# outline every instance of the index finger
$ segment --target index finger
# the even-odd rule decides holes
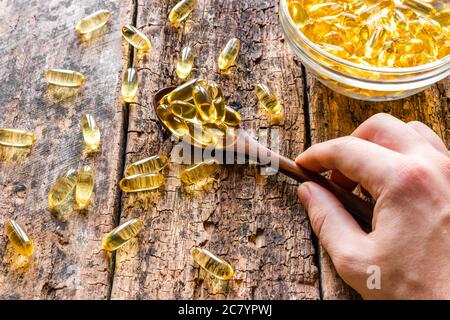
[[[334,169],[338,170],[344,175],[350,179],[361,184],[372,196],[376,200],[381,193],[383,188],[394,175],[396,171],[395,164],[399,162],[401,155],[394,151],[383,147],[374,143],[350,136],[347,136],[316,144],[312,146],[297,157],[296,162],[303,167],[315,172],[322,172]]]

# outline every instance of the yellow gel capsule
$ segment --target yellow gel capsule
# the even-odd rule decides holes
[[[334,2],[327,2],[323,3],[320,3],[310,6],[307,12],[308,16],[314,19],[316,19],[325,16],[333,16],[338,14],[343,11],[343,7],[339,4]]]
[[[82,85],[84,81],[84,77],[81,73],[74,71],[70,70],[58,69],[50,69],[45,72],[45,77],[48,83],[59,86],[74,87],[78,87]]]
[[[132,219],[127,222],[122,224],[114,229],[110,232],[104,235],[102,242],[102,248],[107,251],[114,251],[125,245],[128,241],[137,236],[144,226],[143,221],[139,218],[135,219]]]
[[[84,142],[89,152],[94,152],[98,150],[100,146],[101,138],[100,130],[93,116],[87,114],[82,117],[81,121],[82,133],[84,140]]]
[[[239,113],[232,108],[228,106],[225,107],[225,111],[224,124],[236,128],[240,127],[241,117]]]
[[[138,29],[131,25],[124,25],[122,28],[122,34],[128,43],[134,47],[142,52],[146,52],[150,50],[151,46],[150,40],[147,37],[147,36],[140,31]]]
[[[269,87],[264,84],[258,84],[256,87],[255,91],[259,102],[268,112],[275,115],[280,114],[280,113],[282,109],[280,102],[270,89]]]
[[[376,56],[382,48],[384,44],[386,39],[387,33],[385,29],[381,27],[377,27],[369,39],[365,46],[365,57],[370,60],[376,58]]]
[[[292,3],[289,7],[289,11],[291,16],[293,20],[296,25],[301,27],[305,24],[309,17],[303,5],[299,3]]]
[[[217,142],[217,137],[210,132],[203,129],[203,125],[192,122],[188,122],[187,124],[189,129],[189,138],[186,135],[185,140],[191,138],[189,139],[191,140],[186,142],[188,142],[195,146],[202,147],[200,148],[206,147],[210,147],[214,146]]]
[[[0,128],[0,145],[14,147],[29,147],[33,145],[36,140],[36,136],[33,133],[21,130],[14,129]]]
[[[196,117],[197,111],[196,106],[188,102],[182,101],[174,101],[170,106],[171,111],[172,110],[173,114],[183,119],[190,120],[194,119]]]
[[[404,4],[412,9],[424,14],[433,14],[437,11],[436,10],[431,4],[426,2],[427,1],[413,0],[403,0],[403,4]]]
[[[167,105],[159,105],[156,111],[159,118],[164,124],[166,126],[167,126],[171,133],[180,138],[184,137],[185,135],[189,133],[189,130],[186,124],[183,120],[176,116],[172,113]]]
[[[75,190],[75,199],[77,204],[80,209],[84,208],[88,206],[91,200],[93,194],[94,184],[94,171],[89,165],[85,165],[79,170]]]
[[[176,69],[176,73],[179,78],[183,80],[187,78],[191,72],[193,67],[194,61],[194,55],[192,51],[191,47],[188,46],[183,49],[177,61]]]
[[[195,0],[182,0],[177,3],[171,10],[169,14],[169,20],[174,26],[178,26],[181,22],[185,20],[193,10],[195,6],[196,2]]]
[[[18,253],[24,256],[30,256],[34,251],[34,245],[32,239],[28,235],[14,220],[10,219],[10,220],[5,221],[4,226],[5,232],[13,247]]]
[[[138,75],[135,69],[133,68],[128,68],[123,77],[121,92],[122,90],[122,96],[125,102],[133,102],[137,94],[138,90]]]
[[[199,266],[210,274],[217,278],[221,280],[227,280],[231,279],[234,274],[234,271],[232,267],[229,263],[213,254],[205,249],[196,247],[192,249],[191,255],[193,259]]]
[[[450,8],[439,11],[435,16],[434,14],[433,19],[443,26],[444,27],[448,27],[450,24]]]
[[[88,16],[81,19],[76,26],[76,30],[81,34],[86,34],[94,31],[100,28],[107,23],[110,18],[112,15],[111,11],[105,10],[100,10]]]
[[[212,176],[213,176],[218,172],[219,166],[215,161],[210,161],[208,162],[202,162],[193,166],[193,167],[183,170],[180,175],[180,180],[183,184],[188,185],[194,185],[200,188],[209,182]]]
[[[133,163],[128,166],[125,172],[125,175],[128,176],[158,172],[164,169],[168,164],[168,160],[167,156],[163,155],[156,155],[138,161]]]
[[[219,69],[223,71],[228,69],[234,64],[240,49],[240,40],[236,38],[231,38],[221,52],[218,59],[218,63]]]
[[[218,97],[213,100],[212,105],[214,106],[216,113],[216,120],[214,120],[218,123],[222,123],[224,121],[225,117],[225,107],[224,98],[222,97]]]
[[[221,88],[217,83],[213,82],[208,82],[207,87],[208,92],[212,100],[213,99],[220,97],[223,97],[223,92]]]
[[[192,95],[194,87],[199,83],[204,81],[203,80],[193,79],[189,81],[188,81],[181,85],[176,88],[167,95],[167,100],[170,104],[174,101],[188,101],[192,99]]]
[[[213,104],[212,105],[212,100],[206,88],[202,86],[198,85],[193,88],[193,99],[199,115],[203,121],[213,122],[217,119],[217,115],[216,110]]]
[[[72,199],[72,194],[76,184],[77,180],[77,171],[71,168],[66,174],[58,179],[49,192],[48,197],[48,203],[50,208],[54,209],[65,203],[68,200]]]
[[[121,180],[119,184],[120,188],[125,192],[129,193],[134,192],[144,191],[156,189],[164,184],[164,176],[159,173],[151,173],[147,174],[140,174],[126,177]]]
[[[216,148],[223,148],[224,146],[228,146],[234,143],[237,137],[236,134],[235,129],[226,125],[222,123],[207,123],[202,126],[202,127],[206,133],[207,132],[212,135],[215,136],[215,140],[217,141]]]

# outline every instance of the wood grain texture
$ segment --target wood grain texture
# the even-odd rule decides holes
[[[178,178],[180,166],[171,164],[163,190],[149,195],[124,195],[121,222],[137,216],[143,217],[146,225],[136,244],[118,252],[111,298],[166,299],[231,298],[248,299],[319,299],[318,269],[314,262],[314,250],[309,223],[297,199],[295,182],[280,175],[265,177],[259,176],[259,168],[254,165],[231,165],[223,166],[211,190],[192,197],[184,193]],[[137,24],[151,39],[154,48],[147,59],[137,64],[149,68],[140,72],[140,102],[143,108],[131,104],[126,163],[130,163],[150,155],[170,152],[175,143],[156,121],[156,116],[150,104],[153,94],[162,87],[177,84],[174,68],[177,56],[185,45],[191,45],[196,54],[196,69],[191,77],[201,77],[216,81],[223,86],[228,103],[237,107],[243,116],[243,126],[271,147],[278,147],[280,153],[293,158],[303,149],[303,123],[300,67],[283,40],[278,23],[277,1],[199,0],[192,16],[178,31],[168,24],[167,17],[169,10],[177,1],[161,1],[139,2]],[[203,276],[190,257],[190,249],[194,246],[202,246],[228,260],[235,267],[235,277],[227,286],[208,280],[202,281]],[[286,117],[279,124],[271,126],[264,110],[257,106],[252,86],[259,81],[269,84],[284,103]],[[221,49],[231,36],[241,38],[242,46],[237,65],[228,76],[217,74],[216,60]]]
[[[131,20],[131,1],[103,1],[101,7],[113,11],[112,20],[91,39],[79,39],[74,28],[79,19],[99,9],[99,2],[86,0],[14,1],[0,1],[0,119],[0,127],[20,128],[35,132],[38,138],[29,157],[20,162],[0,162],[0,226],[7,218],[13,218],[27,230],[35,242],[36,250],[30,261],[24,261],[14,253],[4,233],[0,231],[0,299],[104,299],[109,296],[108,258],[101,249],[100,243],[103,233],[112,229],[114,212],[118,206],[118,193],[117,180],[121,173],[123,118],[119,88],[124,55],[127,49],[122,43],[119,26]],[[48,211],[47,194],[56,179],[68,169],[80,167],[84,163],[88,163],[96,170],[96,191],[92,206],[86,214],[73,212],[64,217],[57,218]],[[92,158],[82,156],[83,147],[79,121],[85,112],[94,115],[101,128],[103,138],[102,153]],[[47,68],[66,68],[83,72],[86,78],[85,84],[78,90],[49,87],[44,79],[44,73]]]
[[[388,113],[406,122],[416,120],[425,123],[441,137],[448,147],[450,146],[450,79],[448,78],[436,84],[422,92],[408,98],[396,101],[378,103],[366,102],[348,98],[329,89],[323,85],[310,74],[308,74],[308,91],[311,134],[312,143],[321,142],[341,136],[348,135],[360,124],[373,115],[381,112]],[[320,250],[321,282],[322,294],[324,299],[345,299],[354,298],[359,296],[342,281],[336,273],[330,258],[321,246]]]

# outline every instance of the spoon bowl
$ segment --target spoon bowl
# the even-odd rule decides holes
[[[371,229],[373,213],[373,204],[370,203],[357,196],[350,191],[338,185],[321,175],[308,170],[298,165],[292,160],[278,154],[265,147],[255,140],[243,129],[237,129],[236,132],[237,137],[235,141],[223,149],[228,152],[232,152],[239,156],[243,156],[256,162],[264,164],[271,163],[276,163],[280,172],[292,178],[301,183],[308,181],[312,181],[317,183],[331,192],[338,198],[350,214],[367,230]],[[170,132],[170,130],[159,117],[156,111],[161,99],[176,88],[172,86],[161,89],[153,96],[153,107],[161,125]]]

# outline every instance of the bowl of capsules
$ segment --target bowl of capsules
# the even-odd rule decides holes
[[[403,98],[421,91],[450,74],[450,0],[384,0],[380,1],[360,0],[336,0],[332,2],[324,0],[280,0],[279,12],[281,25],[287,41],[309,71],[317,77],[323,84],[336,91],[352,98],[371,101],[385,101]]]

